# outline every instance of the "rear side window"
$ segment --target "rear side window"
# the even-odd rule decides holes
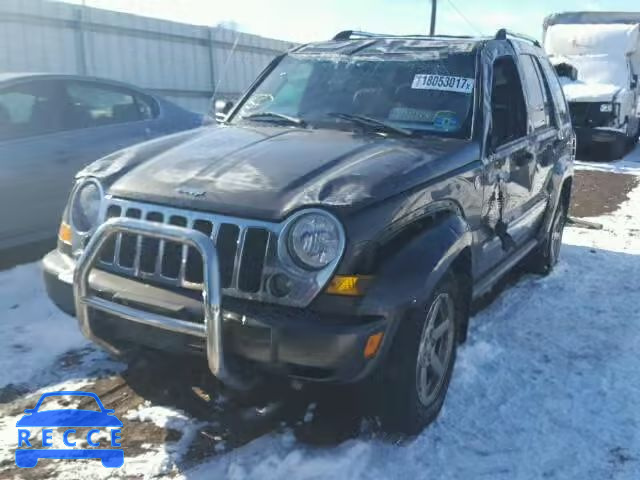
[[[549,104],[541,77],[538,68],[535,64],[535,59],[529,55],[520,55],[520,62],[523,70],[525,90],[526,90],[529,115],[534,130],[538,130],[550,126],[550,116],[545,104]]]
[[[50,133],[63,129],[58,120],[59,104],[59,98],[56,94],[55,83],[46,81],[27,81],[0,91],[0,140],[10,140],[35,136]]]
[[[68,129],[92,127],[140,121],[152,118],[154,114],[154,110],[150,101],[131,91],[93,83],[77,82],[69,82],[66,87],[66,91],[69,102],[63,119]]]
[[[548,85],[552,95],[555,107],[561,122],[564,124],[570,123],[571,119],[567,103],[559,80],[555,70],[547,58],[543,58],[540,63]]]

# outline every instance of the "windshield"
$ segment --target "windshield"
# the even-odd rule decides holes
[[[247,117],[255,118],[262,114],[279,114],[300,119],[314,126],[324,126],[344,121],[344,115],[356,115],[378,120],[397,127],[417,132],[427,132],[463,138],[469,136],[473,105],[473,94],[475,86],[475,53],[450,53],[441,50],[426,51],[423,55],[360,57],[347,56],[291,55],[284,58],[261,83],[243,105],[233,121],[248,121]]]

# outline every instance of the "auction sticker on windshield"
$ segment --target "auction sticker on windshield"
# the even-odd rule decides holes
[[[469,78],[434,74],[415,74],[412,84],[412,88],[415,89],[436,90],[464,93],[470,94],[473,90],[474,84],[475,83],[473,78]]]

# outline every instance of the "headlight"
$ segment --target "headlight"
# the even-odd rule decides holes
[[[600,112],[605,113],[609,113],[613,112],[613,104],[609,103],[604,103],[600,105]]]
[[[97,223],[103,196],[103,190],[101,185],[96,179],[90,179],[84,181],[75,188],[73,194],[70,211],[70,218],[72,226],[77,233],[85,233],[91,231]]]
[[[315,270],[323,268],[338,258],[344,246],[344,236],[341,225],[334,217],[326,213],[318,211],[303,213],[294,221],[288,231],[287,245],[290,254],[299,265],[306,268]]]

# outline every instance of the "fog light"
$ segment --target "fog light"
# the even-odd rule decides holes
[[[364,355],[365,359],[369,359],[374,357],[377,353],[381,344],[383,337],[383,333],[379,332],[370,336],[369,337],[365,346]]]
[[[61,242],[65,244],[70,245],[72,244],[72,231],[70,226],[64,222],[61,222],[59,230],[58,237]]]
[[[279,298],[287,296],[290,292],[292,287],[292,283],[290,278],[284,274],[279,273],[274,275],[270,279],[269,284],[269,288],[271,292],[274,296]]]

